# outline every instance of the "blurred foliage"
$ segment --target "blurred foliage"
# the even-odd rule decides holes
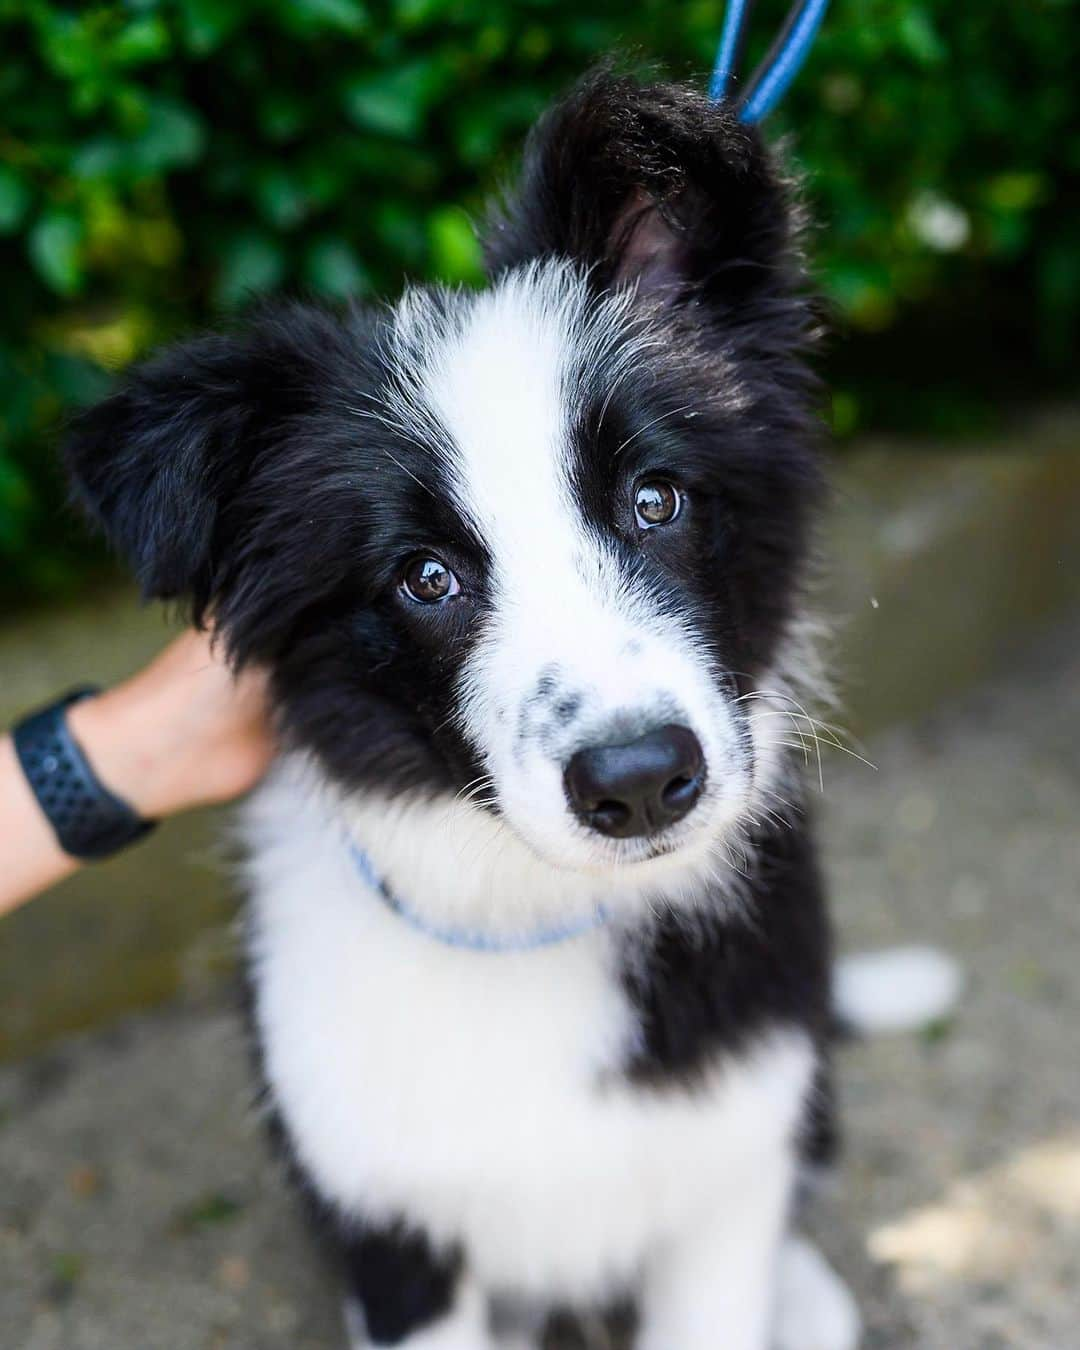
[[[723,0],[661,0],[584,4],[560,0],[137,0],[70,3],[0,0],[0,266],[6,287],[0,334],[0,586],[10,594],[65,587],[79,562],[55,473],[50,439],[63,412],[101,393],[111,372],[169,335],[280,288],[338,297],[397,289],[405,275],[473,282],[479,269],[470,220],[488,189],[511,169],[525,131],[548,99],[609,48],[633,51],[679,75],[704,78],[718,37]],[[822,229],[814,245],[824,287],[850,340],[837,344],[835,421],[841,433],[889,416],[889,394],[933,426],[945,408],[963,423],[1001,395],[998,370],[1024,383],[1065,368],[1080,313],[1080,131],[1075,109],[1080,43],[1077,0],[836,0],[810,62],[776,120],[805,171]],[[974,373],[951,404],[934,391],[967,350]],[[764,43],[784,9],[780,0],[761,0],[756,26]]]

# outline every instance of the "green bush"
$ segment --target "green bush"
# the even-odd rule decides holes
[[[721,0],[653,0],[585,5],[566,0],[132,0],[63,4],[50,0],[0,0],[0,263],[5,281],[0,343],[0,587],[24,593],[65,587],[78,563],[53,464],[52,435],[62,413],[101,392],[111,372],[161,339],[270,291],[297,289],[334,297],[397,289],[405,275],[472,282],[479,266],[468,214],[511,165],[527,126],[551,95],[612,46],[636,51],[677,74],[704,78],[719,33]],[[988,332],[1011,370],[1039,378],[1065,361],[1080,313],[1080,143],[1074,93],[1080,58],[1076,4],[1068,0],[836,0],[810,64],[775,123],[791,133],[823,226],[815,245],[822,279],[847,332],[865,340],[843,343],[835,359],[841,431],[875,414],[883,373],[900,360],[926,366],[928,343],[903,339],[915,324],[939,336],[962,318],[984,348]],[[767,39],[783,5],[762,0],[757,27]]]

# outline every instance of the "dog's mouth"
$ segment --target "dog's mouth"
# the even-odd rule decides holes
[[[624,866],[633,867],[664,858],[675,856],[682,851],[683,841],[660,837],[633,841],[623,841],[619,847],[617,861]]]
[[[704,842],[712,833],[705,822],[706,812],[700,820],[684,822],[652,835],[635,838],[608,838],[598,835],[590,835],[587,842],[590,856],[574,864],[566,856],[546,858],[561,868],[611,876],[620,873],[647,872],[651,865],[685,862],[692,868],[699,860]]]

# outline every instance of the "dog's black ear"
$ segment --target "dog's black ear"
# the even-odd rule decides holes
[[[801,284],[794,248],[797,222],[789,191],[755,130],[739,123],[730,102],[715,103],[690,88],[671,84],[647,85],[602,70],[587,78],[539,122],[527,147],[520,188],[489,222],[485,248],[492,273],[535,259],[561,255],[586,263],[599,287],[634,281],[642,294],[676,303],[691,300],[708,305],[737,323],[775,295],[792,294]]]
[[[213,596],[215,573],[227,543],[218,528],[224,511],[259,456],[271,446],[282,426],[304,400],[304,371],[312,356],[311,345],[300,340],[316,319],[297,310],[288,315],[266,315],[242,333],[201,337],[165,350],[128,374],[115,393],[79,416],[71,426],[64,450],[75,498],[132,567],[146,597],[187,599],[198,620]]]

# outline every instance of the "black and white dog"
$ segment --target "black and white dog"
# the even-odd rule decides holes
[[[480,1350],[499,1344],[488,1303],[505,1296],[536,1310],[634,1298],[639,1350],[848,1350],[858,1337],[852,1300],[818,1255],[789,1231],[799,1174],[830,1151],[828,929],[799,775],[801,712],[815,665],[800,596],[820,478],[812,382],[803,361],[811,315],[798,248],[798,207],[759,135],[693,91],[599,73],[544,118],[530,142],[520,189],[486,226],[487,290],[410,289],[395,306],[331,313],[301,304],[263,312],[241,332],[192,340],[148,362],[74,428],[68,453],[78,492],[153,596],[182,598],[216,625],[236,662],[267,665],[288,751],[250,807],[249,978],[267,1096],[295,1167],[339,1241],[355,1345]]]

